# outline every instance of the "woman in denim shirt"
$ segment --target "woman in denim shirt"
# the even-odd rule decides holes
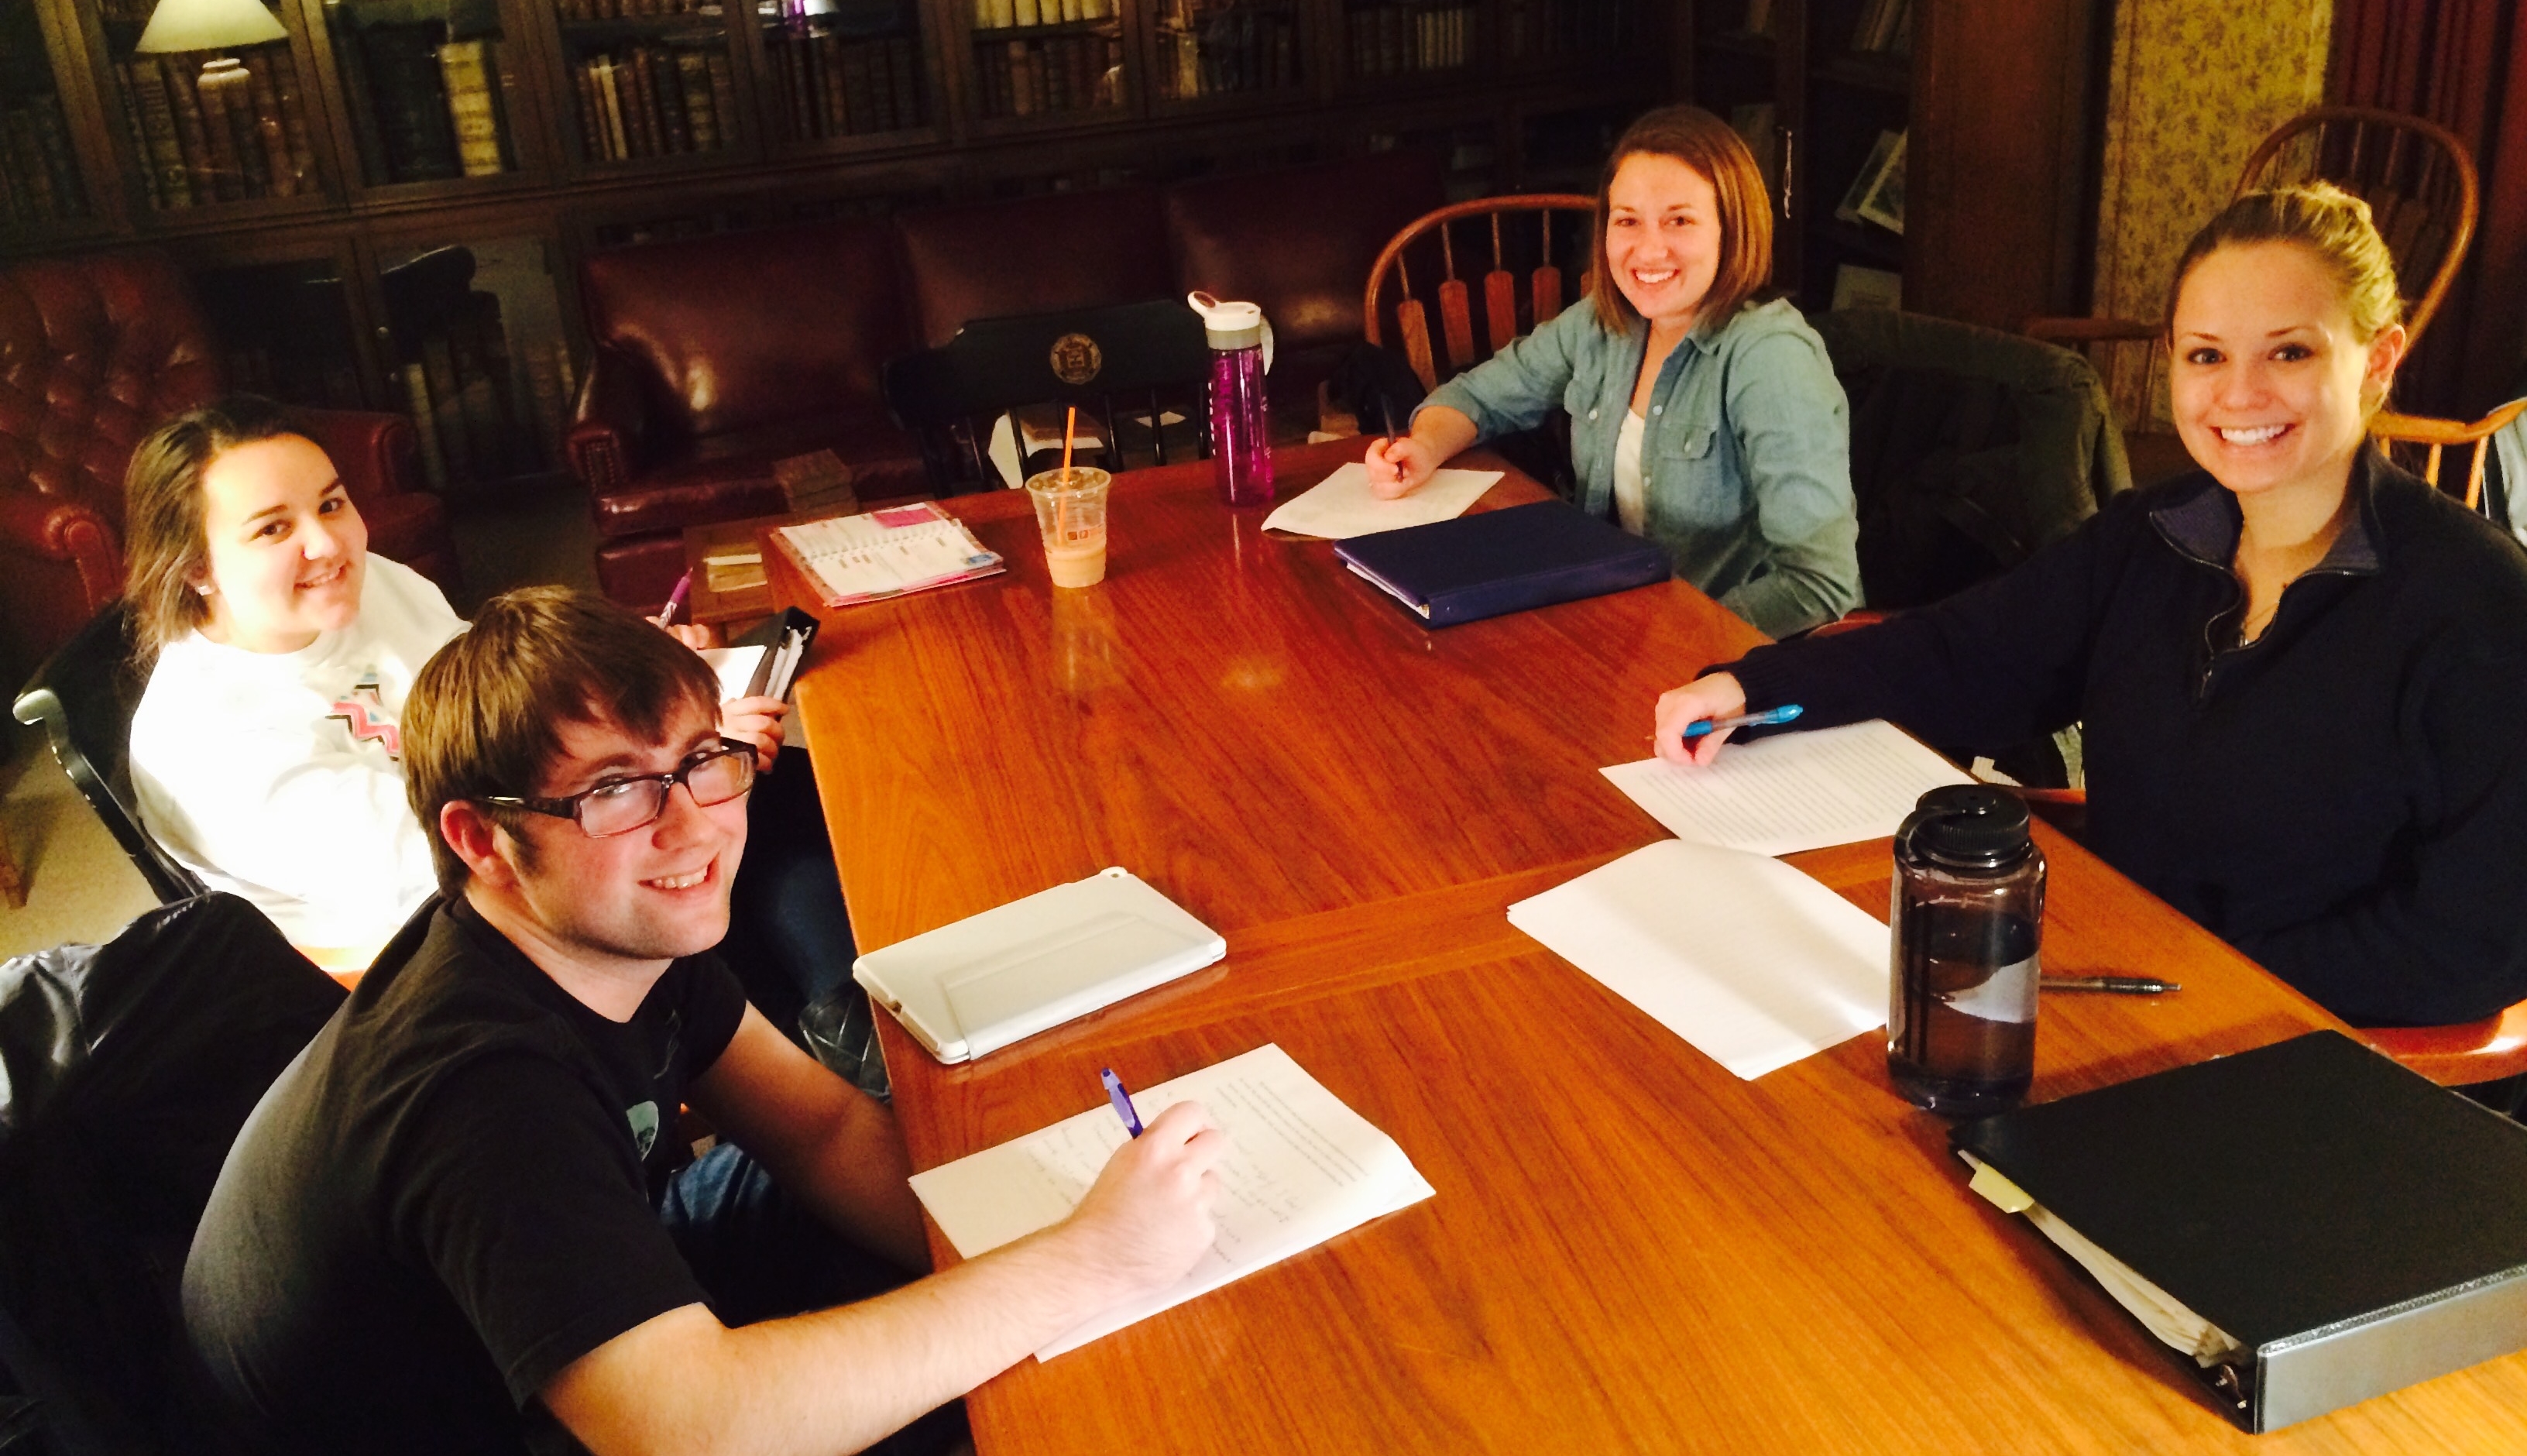
[[[1751,152],[1728,126],[1701,109],[1678,106],[1650,111],[1629,127],[1611,156],[1596,206],[1600,251],[1589,295],[1481,365],[1443,386],[1415,413],[1409,437],[1372,442],[1366,459],[1373,492],[1391,497],[1419,487],[1443,461],[1481,440],[1538,426],[1556,406],[1569,410],[1580,507],[1660,544],[1679,574],[1775,638],[1833,621],[1860,602],[1856,516],[1849,476],[1847,405],[1820,338],[1786,301],[1752,302],[1770,274],[1770,203]]]

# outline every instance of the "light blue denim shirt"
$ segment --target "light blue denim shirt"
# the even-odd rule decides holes
[[[1722,329],[1699,324],[1664,362],[1648,407],[1641,456],[1646,511],[1644,535],[1667,550],[1676,573],[1775,639],[1834,620],[1861,602],[1856,513],[1850,482],[1848,409],[1822,341],[1786,300],[1743,307]],[[1616,443],[1645,351],[1647,325],[1636,319],[1626,335],[1608,334],[1585,297],[1535,332],[1437,390],[1421,408],[1444,404],[1473,420],[1481,440],[1535,427],[1559,404],[1572,418],[1572,449],[1582,508],[1603,518],[1611,512]]]

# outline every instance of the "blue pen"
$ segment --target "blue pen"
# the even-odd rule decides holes
[[[1795,720],[1804,711],[1800,704],[1788,704],[1762,712],[1744,714],[1732,717],[1698,721],[1687,726],[1681,736],[1688,740],[1716,731],[1754,726],[1776,726]]]
[[[1111,1068],[1101,1068],[1101,1078],[1113,1108],[1132,1137],[1136,1138],[1142,1135],[1144,1129],[1130,1099],[1130,1095]]]

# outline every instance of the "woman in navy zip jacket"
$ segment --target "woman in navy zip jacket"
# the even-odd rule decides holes
[[[2385,460],[2366,439],[2406,344],[2391,263],[2363,202],[2319,183],[2241,197],[2194,237],[2178,265],[2170,314],[2171,405],[2198,472],[2119,498],[2073,536],[2009,574],[1933,607],[1834,638],[1767,647],[1661,697],[1655,714],[1657,752],[1674,762],[1710,761],[1725,731],[1686,748],[1680,733],[1692,722],[1798,702],[1804,728],[1885,716],[1933,742],[1987,750],[2082,722],[2091,849],[2337,1014],[2360,1024],[2435,1024],[2480,1018],[2527,995],[2527,553],[2488,523]]]

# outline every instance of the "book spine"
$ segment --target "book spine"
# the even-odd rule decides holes
[[[149,205],[155,211],[168,210],[171,205],[164,190],[162,176],[156,164],[142,109],[141,97],[132,78],[129,62],[117,62],[114,67],[121,93],[122,107],[133,155],[142,177]]]
[[[919,74],[918,42],[910,36],[897,36],[886,41],[886,57],[894,113],[895,130],[910,130],[924,126],[926,115]]]
[[[494,176],[504,172],[485,43],[480,39],[448,42],[438,49],[438,58],[462,173],[468,177]]]
[[[180,83],[190,92],[201,122],[205,152],[209,162],[214,195],[221,201],[240,200],[244,195],[241,169],[237,155],[234,133],[229,119],[225,87],[195,85],[186,66],[178,65],[171,69],[180,78]]]
[[[707,66],[699,53],[689,48],[676,51],[676,60],[685,106],[688,130],[696,150],[705,152],[717,150],[722,145],[716,118],[713,110]]]
[[[6,168],[17,187],[17,211],[30,222],[56,221],[61,215],[32,131],[32,118],[23,109],[13,109],[0,118],[0,140],[5,140]]]
[[[723,49],[714,49],[705,54],[704,60],[709,79],[709,91],[717,124],[716,130],[723,146],[732,144],[739,117],[734,88],[733,77],[728,56]]]
[[[362,32],[388,181],[399,182],[440,180],[463,175],[435,39],[441,27],[430,25],[377,26]]]
[[[264,51],[250,51],[241,58],[249,76],[249,85],[258,142],[265,157],[268,194],[279,197],[296,196],[300,189],[300,177],[290,144],[271,62]]]
[[[850,136],[854,130],[851,124],[854,114],[844,91],[844,46],[839,35],[819,35],[816,41],[816,100],[824,109],[824,135],[829,136]],[[867,117],[867,98],[863,98],[855,117]]]
[[[424,366],[416,362],[404,365],[401,371],[408,410],[419,443],[419,453],[426,482],[432,491],[443,494],[449,483],[447,468],[436,431],[435,418]]]
[[[886,79],[879,43],[873,42],[840,43],[830,75],[839,73],[840,110],[845,130],[853,133],[889,130],[889,109],[880,100]]]
[[[1042,93],[1039,98],[1043,110],[1052,113],[1064,113],[1075,109],[1070,83],[1077,70],[1072,63],[1079,37],[1054,36],[1045,40],[1036,51],[1042,67]]]
[[[650,157],[664,155],[667,149],[659,123],[657,98],[652,87],[648,64],[649,50],[645,45],[635,45],[621,64],[633,93],[627,97],[627,120],[637,128],[636,146],[640,155]]]
[[[436,431],[451,481],[470,481],[476,479],[468,444],[453,359],[445,335],[434,335],[422,340],[421,353],[432,404],[432,427]]]
[[[525,369],[532,414],[536,424],[538,444],[544,464],[556,468],[564,464],[566,405],[553,356],[558,340],[527,345]]]
[[[625,120],[625,101],[616,64],[610,56],[597,62],[596,79],[603,104],[611,158],[627,159],[633,156],[630,129]]]
[[[284,48],[277,48],[269,54],[269,68],[290,158],[290,174],[299,192],[308,192],[317,185],[314,149],[308,121],[306,101],[293,56]]]
[[[168,208],[188,208],[195,200],[172,103],[159,69],[151,58],[141,57],[123,63],[127,88],[136,97],[148,145],[148,163],[157,179],[156,193]]]
[[[650,86],[666,150],[678,154],[689,154],[696,150],[687,124],[687,109],[682,91],[674,52],[664,46],[647,52],[646,58]]]
[[[572,71],[584,160],[593,163],[610,160],[610,151],[602,122],[602,101],[595,88],[594,62],[583,60]]]

